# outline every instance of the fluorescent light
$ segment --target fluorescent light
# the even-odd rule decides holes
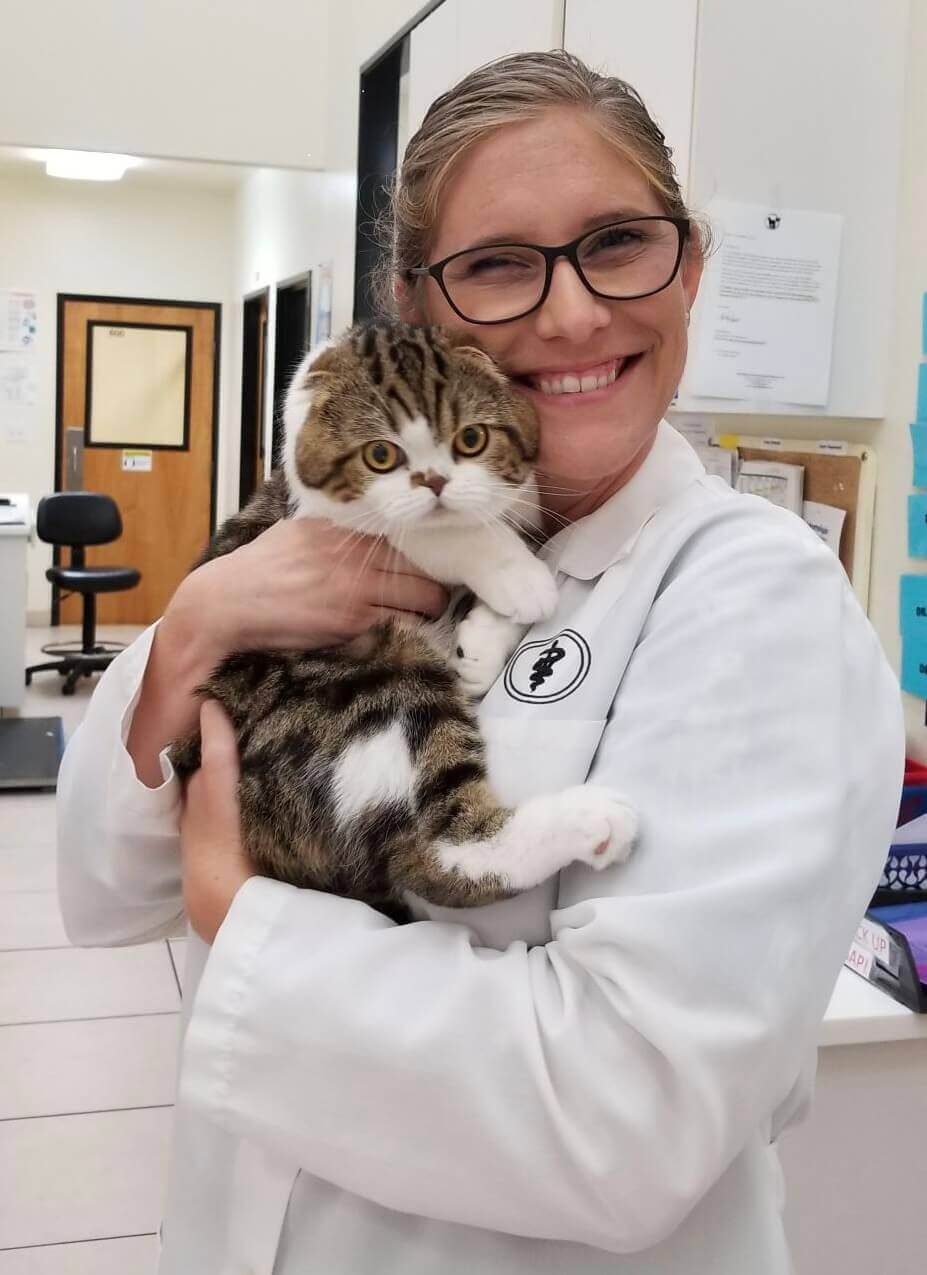
[[[104,181],[113,181],[121,179],[127,169],[139,163],[133,157],[124,155],[70,150],[45,151],[46,172],[49,176],[81,180]]]

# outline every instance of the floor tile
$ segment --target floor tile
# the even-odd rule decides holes
[[[158,1235],[34,1247],[14,1250],[0,1251],[0,1275],[156,1275],[160,1248]]]
[[[60,910],[57,890],[0,892],[0,951],[35,948],[69,946],[69,941],[65,932]]]
[[[0,789],[0,848],[40,844],[54,845],[56,840],[55,797],[53,792],[27,790],[19,791]]]
[[[57,889],[57,852],[53,842],[43,843],[28,843],[15,846],[0,846],[0,893],[42,890],[52,891]]]
[[[158,1015],[61,1023],[42,1023],[0,1028],[0,1120],[172,1104],[175,1098],[180,1013]]]
[[[0,1023],[23,1023],[171,1011],[178,1009],[179,995],[164,943],[156,942],[133,947],[102,949],[71,948],[59,950],[10,952],[0,953]]]
[[[165,1108],[5,1122],[0,1125],[0,1198],[4,1206],[0,1214],[0,1248],[157,1232],[160,1223],[173,1109]]]

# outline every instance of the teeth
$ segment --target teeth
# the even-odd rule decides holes
[[[538,377],[534,378],[534,386],[546,394],[553,395],[582,393],[605,388],[616,380],[627,359],[622,358],[615,361],[608,371],[595,374],[587,373],[580,376],[576,374],[568,373],[558,376]]]

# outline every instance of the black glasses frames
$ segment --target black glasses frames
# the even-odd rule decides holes
[[[488,325],[515,321],[532,313],[543,305],[550,291],[554,266],[561,257],[567,258],[585,287],[592,295],[608,300],[635,300],[658,293],[670,285],[678,272],[691,224],[688,218],[666,215],[625,218],[585,232],[572,241],[558,246],[518,243],[502,243],[461,250],[429,266],[409,268],[407,278],[430,277],[436,281],[449,305],[462,320],[469,323]],[[489,252],[494,249],[532,251],[545,260],[545,274],[540,293],[531,304],[503,317],[481,318],[464,311],[449,289],[445,275],[448,266],[478,252]],[[590,281],[580,258],[580,251],[583,245],[597,237],[625,226],[657,222],[670,224],[675,228],[677,240],[676,249],[671,269],[662,275],[662,282],[644,290],[628,292],[605,292]]]

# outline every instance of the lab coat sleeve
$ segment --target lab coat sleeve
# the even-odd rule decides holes
[[[125,745],[156,628],[152,625],[104,671],[84,718],[69,742],[60,768],[57,801],[58,883],[60,906],[68,938],[78,946],[114,946],[141,943],[186,932],[183,910],[179,832],[180,784],[164,751],[161,756],[162,784],[151,790],[139,780]]]
[[[182,1101],[338,1186],[401,1212],[527,1236],[577,1241],[620,1253],[646,1249],[672,1233],[759,1130],[764,1134],[814,1048],[820,1017],[882,864],[897,810],[904,752],[898,685],[830,550],[777,523],[734,521],[697,532],[666,576],[622,681],[591,778],[621,786],[640,809],[643,835],[630,863],[597,874],[580,867],[564,872],[549,944],[528,949],[518,941],[502,952],[480,948],[466,926],[433,922],[396,926],[359,903],[254,877],[240,890],[218,935],[194,1004],[180,1086]]]

